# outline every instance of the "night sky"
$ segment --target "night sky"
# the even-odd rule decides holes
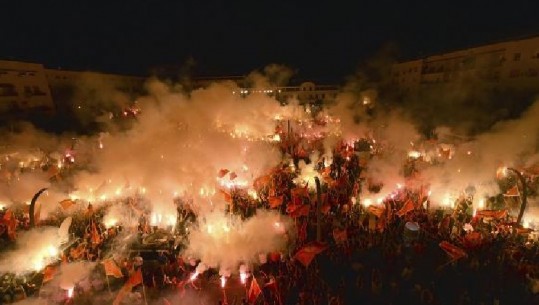
[[[47,67],[80,70],[86,69],[146,76],[154,67],[166,67],[172,70],[183,66],[187,62],[194,62],[193,73],[198,76],[243,75],[272,63],[284,64],[296,70],[301,78],[327,82],[340,82],[355,71],[360,63],[370,58],[386,45],[396,46],[400,58],[404,59],[516,37],[539,34],[539,3],[535,1],[489,1],[342,1],[215,1],[145,1],[3,1],[0,7],[0,58],[44,63]]]

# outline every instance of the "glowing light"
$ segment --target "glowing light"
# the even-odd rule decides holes
[[[224,288],[226,283],[226,278],[223,274],[223,277],[222,275],[220,279],[221,283],[221,288]]]
[[[44,263],[42,259],[40,258],[38,259],[36,259],[33,264],[33,267],[35,271],[39,271],[43,269],[44,267]]]
[[[503,166],[505,167],[499,167],[497,170],[496,174],[498,178],[502,178],[507,176],[508,172],[508,171],[507,167]]]
[[[373,205],[372,204],[372,200],[369,198],[367,198],[363,200],[364,205],[367,206]]]
[[[51,245],[47,248],[48,254],[52,257],[53,257],[57,256],[59,252],[57,248]]]
[[[104,147],[102,142],[99,142],[99,148],[102,149],[104,148],[102,147]]]
[[[403,186],[399,183],[397,183],[397,189],[401,189],[402,187]]]
[[[72,287],[68,289],[67,292],[67,296],[68,298],[72,298],[73,297],[74,289],[73,287]]]
[[[113,218],[109,218],[104,221],[104,224],[106,228],[110,228],[116,225],[117,223],[117,219]]]
[[[173,215],[168,215],[168,220],[167,222],[169,226],[175,226],[177,221],[177,217],[176,217]]]
[[[378,204],[381,204],[383,202],[383,198],[378,198],[377,201]]]
[[[213,232],[213,226],[212,225],[208,225],[207,228],[207,232],[210,234],[214,233]]]
[[[156,226],[158,222],[158,218],[157,214],[153,213],[151,216],[151,224],[152,226]]]
[[[480,198],[478,203],[478,207],[479,209],[483,209],[485,205],[485,200],[484,198]]]
[[[107,199],[107,196],[104,194],[100,196],[100,199],[103,201]]]
[[[190,281],[194,281],[197,277],[199,273],[197,272],[199,271],[195,271],[192,275],[191,274]]]
[[[408,153],[408,157],[416,159],[421,157],[421,153],[418,151],[411,151],[409,152]]]
[[[245,285],[246,283],[247,277],[248,277],[246,273],[244,272],[240,272],[240,279],[241,283]]]
[[[248,190],[248,194],[252,199],[256,200],[258,199],[258,195],[256,191],[257,190],[251,189]]]
[[[443,205],[447,207],[452,207],[452,202],[451,198],[449,194],[446,194],[444,197],[443,201]]]

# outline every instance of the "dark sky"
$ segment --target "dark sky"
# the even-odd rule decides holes
[[[403,59],[504,39],[539,33],[539,1],[405,1],[358,0],[340,1],[219,1],[215,0],[185,1],[132,0],[118,1],[8,1],[0,4],[0,59],[17,59],[44,63],[48,67],[61,67],[67,69],[88,69],[112,72],[145,75],[153,66],[180,67],[191,57],[195,61],[194,71],[198,76],[242,75],[271,63],[288,65],[296,70],[301,78],[330,82],[339,82],[356,70],[360,62],[370,57],[388,43],[396,44]]]

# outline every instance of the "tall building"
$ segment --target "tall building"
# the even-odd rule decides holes
[[[401,94],[411,94],[430,89],[434,89],[450,85],[467,85],[471,84],[494,88],[500,88],[539,93],[539,36],[530,38],[518,39],[484,45],[430,56],[423,58],[398,63],[392,66],[391,81]]]

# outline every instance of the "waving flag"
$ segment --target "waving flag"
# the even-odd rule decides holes
[[[451,258],[453,260],[457,260],[462,258],[467,257],[467,253],[462,249],[446,241],[442,241],[439,245]]]
[[[380,206],[370,205],[367,209],[370,213],[378,217],[381,217],[385,211],[385,207]]]
[[[515,185],[515,186],[506,191],[507,192],[503,195],[509,197],[513,197],[520,196],[519,190],[517,185]]]
[[[277,208],[282,205],[283,201],[283,196],[272,196],[274,197],[269,197],[268,200],[270,208]]]
[[[102,262],[104,266],[106,276],[112,276],[116,278],[122,278],[123,276],[123,274],[121,270],[116,263],[112,258],[108,258],[110,259],[107,259]]]
[[[507,216],[507,210],[481,210],[476,212],[476,217],[489,218],[499,219],[504,218]]]
[[[255,277],[253,277],[248,293],[248,303],[250,304],[254,304],[256,301],[258,297],[262,292],[262,291]]]
[[[302,248],[294,255],[294,259],[298,260],[298,261],[306,267],[311,263],[315,256],[327,249],[327,246],[323,244],[317,242],[313,242],[313,243],[307,245]]]
[[[404,204],[400,210],[395,214],[400,217],[401,217],[415,209],[415,206],[412,200],[410,199],[408,199]]]

